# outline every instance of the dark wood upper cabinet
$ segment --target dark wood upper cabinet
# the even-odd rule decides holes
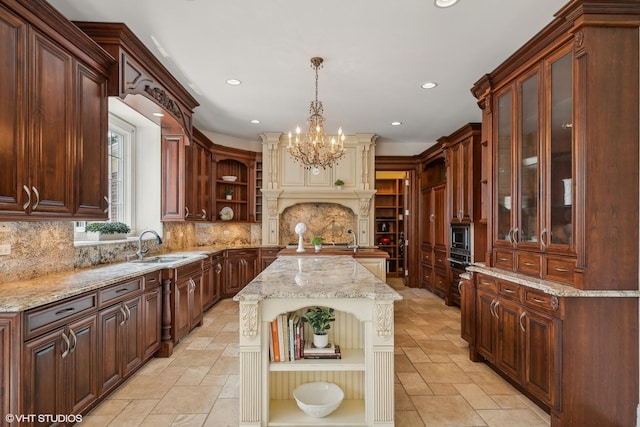
[[[0,119],[3,131],[0,137],[0,150],[3,154],[0,164],[0,216],[4,219],[105,219],[107,206],[107,137],[107,73],[114,59],[44,2],[34,1],[27,10],[17,1],[0,7],[0,32],[3,42],[0,48],[0,73],[3,77],[0,87],[3,94],[0,104]]]

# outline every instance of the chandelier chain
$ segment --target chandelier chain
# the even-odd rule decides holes
[[[288,137],[289,139],[288,150],[293,159],[306,168],[316,170],[320,168],[325,169],[334,165],[345,155],[344,142],[345,137],[340,127],[338,131],[338,138],[325,136],[324,127],[323,107],[322,102],[318,100],[318,69],[322,67],[323,59],[319,57],[315,57],[311,59],[312,68],[315,70],[315,100],[311,102],[308,121],[308,129],[303,139],[301,139],[300,128],[296,129],[295,143],[292,143],[292,135],[290,131]]]

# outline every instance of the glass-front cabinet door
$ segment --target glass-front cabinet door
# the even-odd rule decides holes
[[[513,202],[512,198],[513,188],[513,146],[512,142],[513,128],[512,116],[513,96],[513,91],[509,90],[500,94],[496,98],[497,116],[495,124],[496,140],[496,153],[495,157],[496,165],[495,187],[496,201],[495,205],[494,242],[497,246],[512,246],[512,216]]]
[[[517,226],[512,232],[512,239],[517,246],[531,246],[535,249],[539,247],[538,238],[539,234],[539,160],[540,156],[539,89],[539,76],[537,72],[523,79],[519,85],[519,99],[520,109],[517,140],[518,190],[517,205],[518,219]]]
[[[550,83],[549,96],[550,105],[547,120],[549,124],[547,132],[548,168],[545,183],[545,202],[548,207],[545,211],[545,226],[542,230],[541,235],[542,246],[545,250],[565,253],[573,249],[573,207],[574,196],[572,128],[572,57],[570,51],[565,50],[559,55],[549,59],[546,63],[546,72]]]

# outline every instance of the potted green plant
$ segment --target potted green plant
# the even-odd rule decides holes
[[[334,184],[338,190],[340,190],[342,189],[344,185],[344,181],[340,179],[337,179],[334,183]]]
[[[121,222],[94,222],[88,224],[85,228],[88,240],[118,240],[125,239],[127,235],[131,230],[129,226]]]
[[[311,239],[311,242],[314,246],[315,251],[318,252],[321,250],[323,241],[323,238],[318,236],[316,236]]]
[[[232,198],[233,193],[233,189],[229,188],[228,188],[224,190],[224,194],[226,199],[229,200],[233,199]]]
[[[313,343],[316,348],[325,348],[328,344],[328,332],[331,322],[335,321],[334,310],[333,308],[316,306],[318,307],[308,309],[302,318],[303,322],[308,322],[313,329]]]

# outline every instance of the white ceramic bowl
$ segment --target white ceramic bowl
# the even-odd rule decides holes
[[[317,418],[324,417],[330,414],[338,408],[344,398],[344,393],[342,389],[335,384],[326,382],[312,382],[299,385],[293,392],[293,395],[299,408],[307,414]]]
[[[226,181],[233,182],[237,180],[237,176],[223,176],[220,178],[224,181]]]

